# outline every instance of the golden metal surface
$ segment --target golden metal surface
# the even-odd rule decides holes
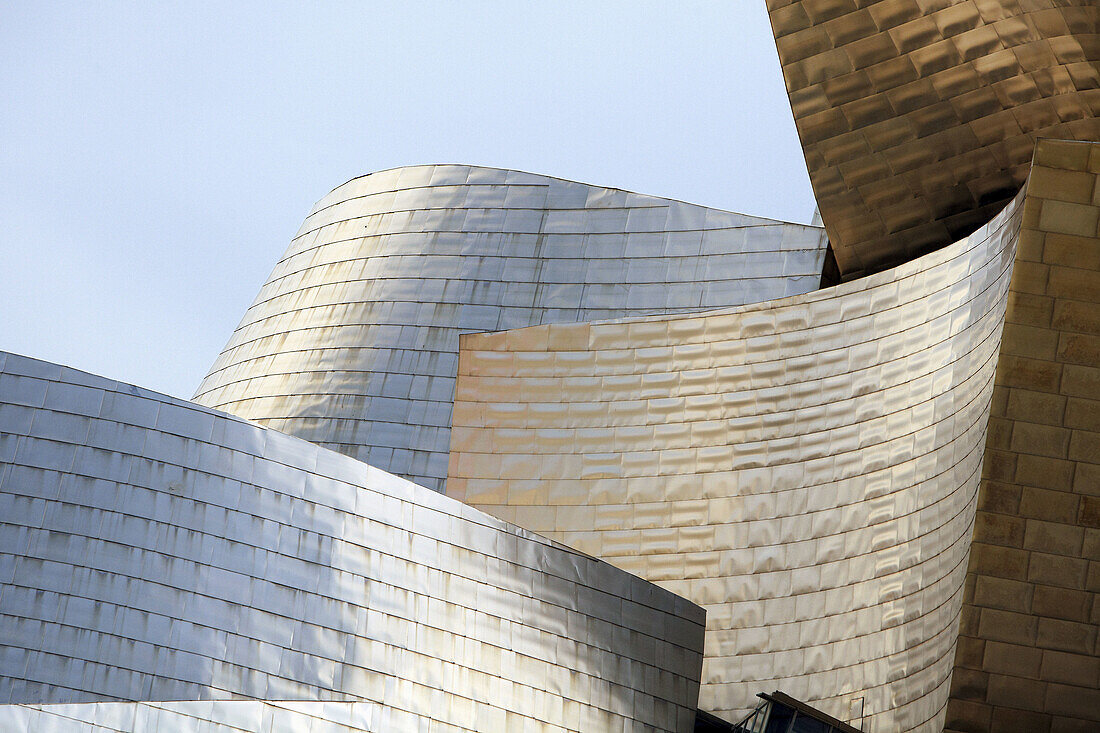
[[[1018,190],[1025,179],[1037,137],[1100,141],[1100,2],[1088,0],[768,0],[768,7],[793,111],[819,207],[841,275],[845,280],[876,272],[956,241],[989,220]]]
[[[446,469],[459,333],[727,307],[816,290],[826,252],[822,229],[737,214],[654,197],[510,170],[441,164],[400,168],[360,177],[336,188],[316,205],[197,392],[195,400],[325,446],[442,492]]]
[[[748,712],[761,690],[780,689],[842,719],[859,699],[870,731],[934,731],[941,729],[953,659],[995,366],[1020,214],[1020,200],[967,240],[892,270],[809,294],[725,311],[581,324],[561,324],[463,337],[453,418],[448,493],[466,503],[618,565],[708,609],[700,708],[734,721]]]
[[[995,380],[984,467],[946,724],[948,731],[1067,731],[1100,729],[1100,608],[1096,594],[1100,586],[1100,326],[1100,145],[1042,139],[1036,148]]]

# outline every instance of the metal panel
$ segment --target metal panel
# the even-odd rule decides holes
[[[315,206],[199,389],[194,399],[345,453],[440,491],[444,485],[459,334],[543,324],[723,307],[807,292],[817,287],[825,249],[821,229],[709,209],[658,198],[511,171],[460,166],[417,166],[363,176],[338,187]]]
[[[1100,605],[1096,600],[1100,585],[1100,283],[1100,144],[1044,140],[1037,143],[996,376],[978,509],[946,725],[950,731],[997,731],[1015,728],[1038,731],[1089,730],[1100,728]]]
[[[859,697],[871,730],[935,730],[943,726],[994,373],[1014,252],[1021,221],[1021,194],[1004,213],[964,241],[906,265],[831,289],[732,310],[463,335],[452,432],[448,495],[616,564],[703,605],[709,613],[700,708],[734,721],[752,708],[757,692],[780,689],[844,720]]]
[[[1027,176],[1036,138],[1100,140],[1100,8],[1094,0],[777,0],[767,0],[787,88],[818,203],[841,274],[846,280],[890,267],[957,240],[982,226],[1014,196]]]
[[[619,569],[481,513],[423,487],[304,441],[190,403],[8,353],[0,365],[0,432],[4,437],[0,477],[0,727],[72,728],[79,719],[109,729],[143,729],[132,719],[219,730],[231,720],[276,720],[276,727],[388,730],[500,730],[691,729],[698,692],[703,628],[702,609]],[[241,699],[311,701],[307,704],[227,703]],[[92,702],[143,701],[141,705],[95,706]]]

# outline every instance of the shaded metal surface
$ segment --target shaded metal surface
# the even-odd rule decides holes
[[[459,333],[646,314],[681,312],[743,304],[811,291],[817,287],[824,256],[823,230],[515,171],[463,166],[416,166],[367,175],[338,187],[315,206],[199,389],[195,400],[339,451],[441,491],[445,475]]]
[[[862,733],[859,729],[813,708],[779,691],[771,693],[759,693],[758,697],[764,700],[750,716],[735,726],[731,733],[788,733],[805,731],[815,733]]]
[[[703,630],[703,610],[643,580],[351,458],[212,410],[46,362],[0,353],[0,703],[262,699],[362,702],[375,730],[412,730],[432,722],[443,730],[592,730],[624,728],[690,731],[696,705]],[[0,720],[31,714],[6,707]]]
[[[1100,405],[1100,144],[1043,140],[1036,146],[996,375],[973,543],[945,729],[959,732],[1023,730],[1045,733],[1100,730]]]
[[[842,277],[849,279],[881,270],[957,240],[983,225],[1018,191],[1026,177],[1037,137],[1100,141],[1100,4],[1091,0],[767,0],[791,104],[820,210]]]
[[[703,605],[708,611],[701,708],[735,722],[751,710],[757,692],[779,688],[843,720],[859,698],[870,730],[936,730],[943,726],[993,380],[1022,199],[1018,197],[1004,213],[960,243],[903,266],[828,290],[739,309],[666,317],[549,326],[463,337],[455,405],[448,493],[475,506],[607,560]]]

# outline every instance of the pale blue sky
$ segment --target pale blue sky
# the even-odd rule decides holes
[[[189,399],[313,203],[344,180],[372,171],[414,163],[465,163],[513,168],[792,221],[808,222],[814,205],[766,17],[765,0],[715,2],[427,2],[357,3],[191,2],[177,3],[5,2],[0,12],[0,350],[20,352]]]

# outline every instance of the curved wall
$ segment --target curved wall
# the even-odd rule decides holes
[[[453,425],[448,494],[616,564],[705,606],[708,616],[700,708],[735,721],[753,706],[755,693],[779,689],[846,721],[860,709],[870,730],[939,730],[947,699],[993,379],[1023,196],[967,240],[902,267],[828,290],[734,310],[589,324],[559,325],[463,337]]]
[[[730,306],[807,292],[817,287],[824,258],[823,230],[519,172],[466,166],[417,166],[371,174],[338,187],[316,205],[196,393],[195,400],[339,451],[441,491],[445,479],[459,333]]]
[[[430,719],[371,702],[215,700],[211,701],[188,701],[88,703],[29,705],[0,705],[0,724],[4,730],[24,733],[143,733],[147,731],[221,733],[344,733],[367,731],[382,733],[424,730],[454,732],[466,729],[447,725],[438,718]],[[524,721],[513,718],[485,730],[492,731],[522,729]]]
[[[108,701],[183,701],[172,705],[206,715],[244,715],[257,706],[187,705],[185,701],[327,701],[371,730],[594,730],[630,727],[690,731],[696,705],[703,630],[701,609],[640,579],[348,457],[205,408],[44,362],[0,353],[0,704],[0,721],[34,718],[44,726],[49,710],[15,709],[22,705]],[[85,706],[70,708],[75,715],[136,715],[137,710]],[[322,718],[323,706],[304,706]]]
[[[971,733],[1022,730],[1033,733],[1100,730],[1100,144],[1044,140],[1037,142],[995,381],[985,460],[945,730]]]
[[[890,267],[957,240],[983,225],[1013,197],[1025,181],[1037,138],[1100,140],[1100,6],[1093,0],[769,0],[768,6],[788,92],[820,210],[841,275],[847,280]]]

